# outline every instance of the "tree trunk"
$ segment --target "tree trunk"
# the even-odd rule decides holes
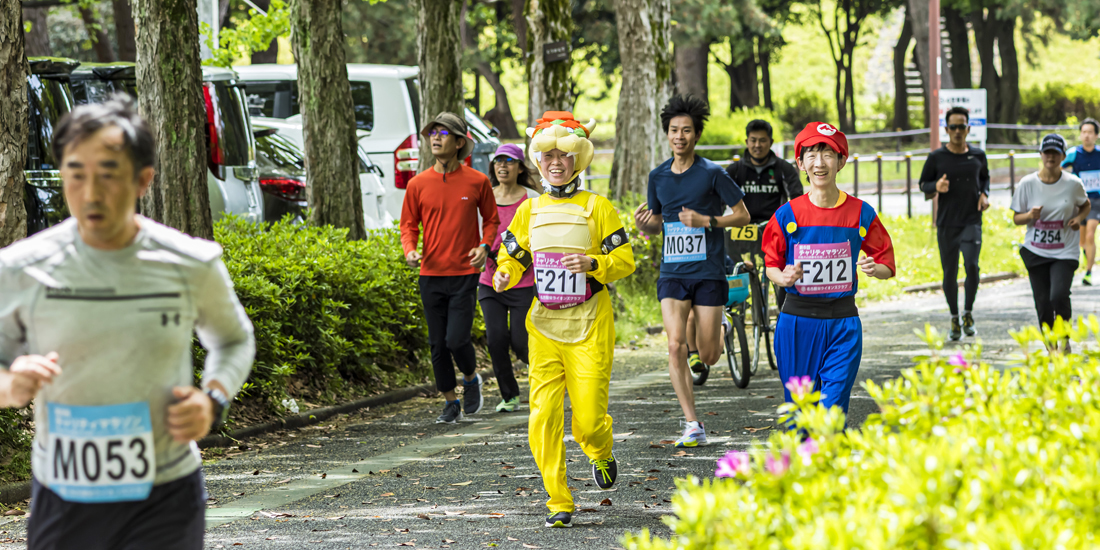
[[[915,51],[918,69],[921,74],[922,86],[924,90],[924,97],[926,102],[932,97],[929,86],[930,80],[928,69],[935,70],[934,65],[929,63],[928,33],[929,29],[929,8],[927,0],[908,0],[906,15],[912,27],[912,36],[915,43]],[[934,122],[928,120],[928,108],[925,104],[925,127],[930,127]]]
[[[770,73],[770,56],[771,50],[766,39],[762,37],[757,37],[757,46],[761,77],[761,82],[762,96],[764,107],[769,110],[774,110],[772,95]]]
[[[111,48],[108,36],[96,12],[94,7],[88,7],[78,4],[78,10],[83,21],[87,33],[91,38],[98,62],[109,62],[114,60],[114,54]]]
[[[25,178],[24,171],[27,154],[28,128],[27,77],[29,70],[24,49],[24,28],[19,0],[0,0],[0,247],[4,247],[26,236],[26,213],[24,199]]]
[[[32,26],[30,33],[25,35],[25,49],[27,57],[44,56],[52,56],[52,49],[49,41],[50,37],[47,19],[49,8],[22,8],[22,14],[25,21],[30,22]]]
[[[653,167],[662,159],[669,158],[672,154],[671,149],[660,120],[660,111],[672,96],[675,88],[673,53],[671,27],[671,0],[649,0],[651,26],[653,30],[654,54],[656,62],[656,73],[657,83],[653,121],[656,132],[656,156],[653,162]]]
[[[893,126],[897,131],[910,130],[908,104],[908,87],[905,74],[908,49],[912,39],[912,24],[908,16],[904,22],[899,38],[894,48],[893,59],[893,65],[895,92],[894,103]]]
[[[677,92],[683,95],[691,95],[709,101],[708,69],[711,42],[707,40],[700,44],[678,44],[674,45],[675,72]]]
[[[528,50],[527,29],[527,22],[525,14],[526,0],[511,0],[512,20],[518,44],[522,52],[526,55]]]
[[[658,87],[656,50],[649,0],[615,0],[616,23],[622,69],[622,81],[616,117],[616,134],[614,158],[609,188],[614,198],[623,198],[634,193],[644,193],[648,180],[648,175],[656,163],[657,122],[659,115],[656,93]]]
[[[301,107],[306,159],[308,200],[310,207],[311,222],[348,229],[348,239],[357,240],[366,238],[361,190],[359,185],[356,129],[353,104],[345,59],[341,0],[291,0],[290,8],[291,42],[298,68],[299,103]]]
[[[729,106],[731,112],[743,108],[753,108],[759,104],[759,89],[755,56],[752,45],[753,38],[749,36],[736,38],[730,36],[731,58],[731,63],[724,66],[730,81]],[[739,58],[737,53],[733,53],[738,49],[735,40],[750,40],[748,52],[743,52]]]
[[[141,209],[146,216],[196,237],[213,240],[213,232],[207,178],[208,169],[205,124],[206,120],[200,62],[197,6],[195,0],[134,0],[134,18],[142,22],[136,33],[137,56],[136,73],[140,110],[147,122],[156,142],[157,167],[151,189],[142,202]]]
[[[483,118],[492,123],[494,128],[500,130],[500,138],[506,140],[517,140],[523,137],[517,127],[507,94],[506,88],[502,85],[499,74],[493,72],[489,64],[484,61],[477,64],[478,73],[486,79],[494,93],[495,103],[494,107],[485,113]]]
[[[251,56],[251,64],[272,64],[277,62],[278,54],[278,39],[273,39],[266,50],[253,52]],[[254,0],[255,5],[266,12],[270,9],[270,0]]]
[[[414,3],[418,10],[417,52],[419,69],[420,119],[422,124],[426,124],[442,112],[451,112],[463,117],[465,103],[462,84],[460,29],[461,2],[449,0],[418,0]],[[423,171],[432,166],[434,161],[428,140],[420,139],[419,171]]]
[[[987,90],[987,114],[988,122],[1002,122],[1000,115],[1000,84],[1001,78],[997,71],[994,63],[998,29],[1001,24],[991,12],[987,19],[982,10],[977,10],[970,15],[971,22],[975,33],[976,45],[981,66],[981,73],[979,87]],[[990,130],[987,138],[992,142],[1003,141],[999,130]]]
[[[119,60],[132,62],[136,60],[135,25],[132,12],[131,4],[129,0],[112,0],[113,9]]]
[[[972,84],[969,37],[965,19],[959,10],[952,8],[944,8],[943,12],[946,22],[946,26],[951,46],[951,55],[950,72],[956,88],[973,88]]]
[[[536,121],[546,111],[572,111],[574,99],[570,74],[572,63],[570,46],[574,25],[572,17],[570,0],[527,0],[526,8],[527,34],[527,73],[529,85],[529,101],[528,126],[534,126]],[[545,45],[555,42],[564,42],[570,51],[569,56],[565,60],[547,63],[545,59]]]
[[[998,21],[997,30],[997,38],[998,50],[1001,63],[1001,76],[999,84],[999,117],[1002,122],[1011,124],[1019,121],[1021,102],[1019,84],[1019,66],[1015,43],[1015,37],[1016,17],[1010,19]],[[1017,132],[1009,129],[1003,137],[1010,143],[1018,142]]]

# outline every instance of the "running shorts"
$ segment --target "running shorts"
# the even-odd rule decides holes
[[[724,307],[728,301],[729,295],[729,282],[724,280],[720,281],[715,280],[668,278],[661,277],[657,283],[657,292],[659,301],[668,298],[681,301],[689,301],[698,306],[715,306]]]

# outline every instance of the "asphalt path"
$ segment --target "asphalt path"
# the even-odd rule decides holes
[[[599,491],[593,484],[589,462],[569,436],[568,401],[566,419],[568,473],[578,509],[572,529],[545,529],[543,523],[546,496],[528,445],[526,429],[527,405],[511,415],[488,412],[499,397],[495,385],[486,384],[487,411],[454,426],[433,424],[443,402],[438,397],[422,398],[340,417],[316,426],[272,434],[247,441],[240,448],[206,451],[204,468],[209,493],[206,548],[283,548],[457,548],[618,548],[623,532],[645,529],[658,536],[670,536],[661,518],[672,513],[671,502],[676,484],[689,476],[711,477],[718,458],[728,450],[749,447],[775,429],[776,409],[782,401],[782,389],[775,373],[763,367],[747,389],[736,389],[727,370],[715,370],[710,381],[697,392],[697,406],[708,432],[709,446],[679,451],[669,443],[679,435],[680,412],[667,376],[667,354],[662,334],[617,351],[610,402],[620,474],[613,491]],[[864,352],[859,381],[891,379],[929,349],[913,331],[931,322],[946,332],[947,310],[940,293],[928,293],[863,307]],[[1007,368],[1018,362],[1021,352],[1007,331],[1035,322],[1028,282],[1019,280],[982,286],[975,314],[985,357]],[[25,548],[25,517],[15,516],[0,526],[0,548]],[[877,408],[858,383],[852,399],[849,426],[859,426]],[[1074,286],[1075,313],[1090,314],[1100,309],[1100,289]],[[971,345],[974,339],[965,339],[951,348]]]

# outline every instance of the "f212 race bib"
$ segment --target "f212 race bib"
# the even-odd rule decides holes
[[[852,290],[855,277],[855,269],[850,242],[815,244],[794,244],[794,261],[802,266],[803,276],[795,285],[797,291],[803,295],[809,295],[829,293],[848,292]]]
[[[49,460],[44,477],[49,488],[66,501],[85,503],[101,503],[145,500],[150,495],[156,471],[153,434],[148,404],[143,402],[102,406],[74,406],[48,403],[49,431],[47,454]]]
[[[1089,171],[1084,171],[1076,175],[1081,179],[1086,192],[1100,192],[1100,170],[1091,170]]]
[[[706,260],[706,233],[705,228],[688,227],[681,222],[670,222],[664,224],[664,239],[663,262],[678,263],[701,261]]]
[[[561,263],[565,253],[556,253],[536,252],[534,265],[535,271],[535,282],[539,301],[543,304],[549,306],[563,306],[574,305],[582,303],[590,296],[585,273],[572,273]]]
[[[1032,231],[1030,242],[1032,246],[1039,249],[1061,249],[1065,247],[1065,243],[1063,237],[1064,221],[1060,220],[1054,221],[1047,221],[1037,220]]]

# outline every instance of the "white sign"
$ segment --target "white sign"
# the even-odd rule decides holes
[[[969,118],[970,132],[966,140],[980,142],[984,150],[987,137],[987,91],[983,89],[941,89],[939,93],[939,124],[940,142],[945,143],[949,140],[946,130],[945,114],[951,108],[957,106],[966,107],[969,111]]]

